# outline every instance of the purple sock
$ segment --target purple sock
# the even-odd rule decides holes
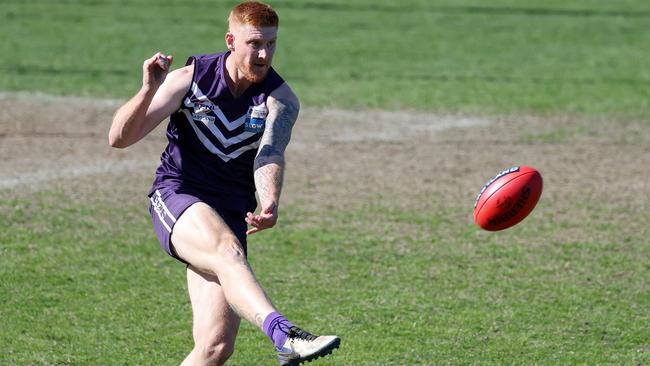
[[[263,323],[263,330],[273,343],[276,349],[277,350],[281,349],[286,341],[289,330],[293,325],[292,323],[287,320],[284,316],[277,312],[274,312],[269,314],[266,318]]]

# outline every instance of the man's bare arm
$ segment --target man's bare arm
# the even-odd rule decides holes
[[[109,133],[109,144],[114,147],[121,148],[127,147],[137,142],[149,133],[163,120],[179,108],[183,97],[191,82],[192,74],[192,66],[187,66],[167,74],[172,60],[171,56],[166,56],[158,53],[151,58],[145,61],[143,65],[143,84],[141,89],[115,113]]]
[[[247,213],[247,222],[254,227],[247,232],[251,234],[274,226],[277,221],[279,201],[282,188],[285,167],[284,152],[290,140],[292,129],[297,119],[300,107],[298,99],[288,86],[284,84],[273,92],[266,101],[270,113],[267,117],[265,131],[260,142],[260,147],[254,163],[254,177],[262,212],[258,215]]]

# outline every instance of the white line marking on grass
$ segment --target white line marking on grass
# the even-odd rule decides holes
[[[57,103],[70,103],[84,105],[90,105],[100,107],[116,108],[123,104],[126,100],[120,99],[97,98],[74,96],[59,96],[47,94],[40,92],[24,92],[0,92],[0,101],[15,100],[23,101],[26,100],[30,100],[42,102]]]
[[[488,118],[460,115],[447,115],[421,111],[402,111],[368,110],[355,111],[336,109],[308,109],[301,115],[301,119],[296,127],[297,145],[306,144],[308,145],[339,142],[346,143],[381,142],[408,142],[415,139],[430,138],[443,131],[455,128],[465,128],[490,125],[494,120]],[[295,145],[293,139],[289,146]]]
[[[129,171],[136,171],[143,168],[154,168],[156,163],[149,160],[136,159],[132,160],[110,161],[97,161],[96,163],[76,166],[66,166],[58,168],[47,169],[43,169],[31,172],[19,173],[13,176],[0,178],[0,189],[11,189],[20,186],[26,186],[35,187],[55,180],[76,178],[109,173],[121,173]]]
[[[354,143],[399,142],[408,143],[429,139],[448,129],[490,125],[495,119],[455,114],[439,114],[435,112],[407,110],[395,111],[372,109],[348,110],[332,108],[308,108],[301,112],[300,122],[296,125],[294,138],[289,146],[290,149],[311,151],[315,147],[341,143]],[[24,138],[29,138],[30,134],[45,133],[89,132],[104,131],[110,122],[110,114],[125,101],[116,99],[103,99],[83,97],[65,97],[29,92],[9,93],[0,91],[0,101],[5,105],[34,103],[34,110],[29,113],[47,113],[52,108],[58,108],[64,111],[74,110],[75,107],[83,108],[91,117],[86,118],[65,114],[60,116],[53,112],[57,118],[66,119],[64,126],[55,131],[49,126],[34,125],[41,121],[17,116],[28,125],[19,129],[5,131],[10,138],[13,132]],[[11,166],[4,167],[0,166],[0,189],[10,189],[22,186],[40,189],[40,186],[52,181],[71,179],[95,175],[120,173],[145,169],[154,170],[157,165],[152,159],[144,159],[136,156],[130,159],[104,159],[75,165],[59,161],[47,166],[41,162],[33,165],[33,171],[13,171]],[[158,128],[162,130],[168,124],[164,121]],[[22,164],[21,169],[29,169],[28,165]],[[165,148],[161,141],[160,152]],[[37,166],[45,167],[38,170]],[[50,122],[55,125],[56,120]]]

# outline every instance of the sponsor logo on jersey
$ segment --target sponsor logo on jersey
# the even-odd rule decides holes
[[[245,129],[247,132],[260,133],[264,131],[265,126],[265,122],[268,112],[268,110],[264,102],[262,104],[255,106],[251,106],[248,111],[245,122]]]
[[[194,110],[193,114],[196,115],[200,114],[204,114],[213,110],[214,106],[211,104],[210,104],[198,102],[194,103]]]

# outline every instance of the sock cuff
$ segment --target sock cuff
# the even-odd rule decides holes
[[[270,329],[273,324],[278,318],[282,318],[282,315],[278,312],[273,312],[269,314],[268,314],[264,320],[263,323],[263,328],[264,332],[268,334]]]

